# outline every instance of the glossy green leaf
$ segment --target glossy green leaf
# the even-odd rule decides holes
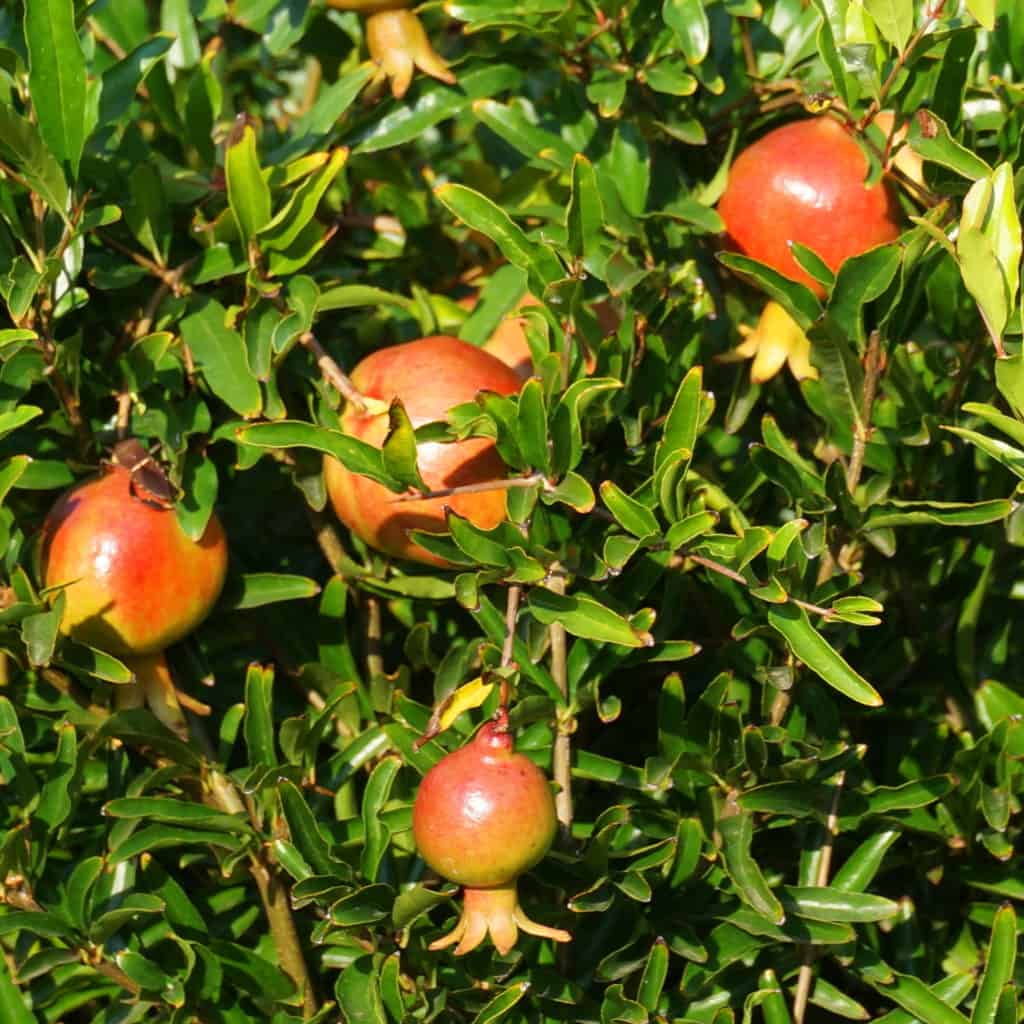
[[[882,698],[873,687],[850,666],[845,660],[811,624],[804,609],[788,604],[768,608],[768,623],[785,638],[794,655],[828,684],[852,700],[864,705],[876,707],[883,703]]]

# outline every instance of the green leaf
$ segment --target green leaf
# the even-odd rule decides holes
[[[832,687],[858,703],[873,707],[882,706],[883,700],[874,688],[854,670],[811,624],[805,611],[791,604],[770,607],[767,612],[769,624],[785,638],[795,656]]]
[[[864,979],[882,994],[907,1011],[924,1024],[969,1024],[966,1017],[936,995],[921,981],[917,978],[891,971],[891,980],[883,982],[876,980],[869,974],[863,975]]]
[[[492,1024],[505,1018],[510,1011],[523,999],[530,987],[530,982],[522,981],[508,987],[488,1002],[478,1014],[473,1019],[473,1024]]]
[[[914,9],[913,0],[865,0],[866,9],[884,38],[898,51],[903,51],[914,27]]]
[[[971,1016],[971,1024],[996,1024],[1000,999],[1004,989],[1013,979],[1016,965],[1018,936],[1016,915],[1012,904],[1006,903],[997,910],[993,924],[983,972]]]
[[[674,32],[688,63],[699,64],[706,58],[710,45],[710,25],[702,0],[664,0],[662,7],[662,16],[665,22]]]
[[[581,154],[576,154],[572,165],[570,201],[566,213],[566,228],[569,252],[577,260],[592,260],[598,253],[601,247],[604,214],[595,170],[589,160]]]
[[[68,186],[61,165],[44,142],[36,126],[18,115],[5,103],[0,103],[0,155],[20,171],[29,185],[47,204],[47,205],[67,222]]]
[[[239,429],[235,435],[239,443],[267,448],[310,448],[332,456],[351,471],[375,480],[396,493],[403,491],[405,487],[385,470],[381,450],[358,439],[330,429],[299,421],[282,420],[274,423],[262,423]]]
[[[891,920],[900,914],[899,903],[878,896],[827,887],[806,887],[786,886],[783,890],[782,903],[798,915],[822,922],[843,922],[864,923]]]
[[[992,169],[982,158],[953,139],[945,122],[934,114],[925,112],[911,120],[907,140],[911,148],[926,160],[939,164],[973,181],[991,175]]]
[[[282,779],[277,783],[277,790],[288,826],[292,842],[313,870],[320,875],[337,875],[338,867],[330,856],[328,845],[301,791],[292,782]]]
[[[718,254],[719,261],[732,270],[749,277],[769,295],[783,306],[803,330],[808,331],[812,324],[821,316],[822,310],[820,302],[811,290],[804,285],[791,280],[767,265],[751,258],[737,253],[722,252]]]
[[[380,992],[378,973],[372,956],[363,956],[354,960],[342,971],[335,985],[335,994],[341,1011],[347,1024],[388,1024]]]
[[[246,124],[238,141],[228,147],[225,158],[225,174],[229,203],[244,243],[254,238],[271,221],[271,202],[270,191],[261,170],[257,153],[255,132],[251,125]]]
[[[250,764],[275,765],[279,762],[275,746],[272,704],[274,673],[272,668],[263,669],[260,665],[249,665],[245,682],[245,710],[244,731]]]
[[[864,525],[865,530],[902,526],[933,525],[971,527],[1005,520],[1012,510],[1012,502],[1004,499],[995,499],[976,503],[954,502],[908,502],[896,501],[873,506]]]
[[[527,118],[522,107],[514,103],[506,105],[491,99],[479,99],[471,105],[475,116],[492,131],[515,149],[529,158],[560,170],[568,170],[575,157],[572,147],[561,138],[540,128]]]
[[[299,575],[276,573],[250,573],[231,577],[219,602],[221,608],[233,610],[244,610],[287,601],[308,599],[320,593],[320,586],[315,580]]]
[[[37,1019],[31,1011],[22,993],[12,980],[9,969],[8,959],[0,956],[0,1019],[4,1020],[6,1024],[36,1024]]]
[[[653,640],[650,634],[634,629],[627,620],[606,606],[584,594],[563,595],[539,586],[529,590],[527,604],[532,616],[546,626],[558,622],[571,634],[587,639],[629,647],[652,646]]]
[[[600,486],[600,494],[604,504],[623,528],[638,538],[657,536],[661,531],[655,515],[648,507],[626,493],[611,480],[606,480]]]
[[[810,332],[811,346],[811,362],[821,373],[821,383],[831,403],[843,419],[850,423],[854,430],[863,429],[861,409],[863,387],[863,368],[849,340],[832,320],[827,315],[822,324]]]
[[[618,122],[612,143],[612,147],[604,169],[613,176],[614,185],[627,212],[635,217],[641,217],[645,212],[650,184],[650,157],[645,139],[632,121],[624,120]]]
[[[29,86],[41,136],[58,161],[69,169],[71,178],[76,178],[87,132],[86,99],[86,64],[75,26],[75,10],[73,0],[26,0],[24,26],[29,58]]]
[[[435,196],[453,215],[472,229],[491,239],[510,263],[535,275],[543,288],[564,276],[561,266],[550,251],[531,242],[504,210],[482,194],[465,186],[449,183],[435,189]]]
[[[196,366],[203,374],[211,390],[237,413],[245,418],[253,418],[261,413],[262,397],[259,385],[249,369],[245,345],[241,335],[226,323],[227,311],[216,300],[207,300],[200,310],[184,318],[180,325],[183,341],[189,346]]]
[[[383,759],[375,766],[366,785],[361,808],[364,832],[364,845],[361,857],[361,875],[370,882],[376,881],[382,860],[389,844],[391,833],[381,816],[385,805],[389,799],[393,783],[403,765],[399,758],[392,756]]]
[[[968,10],[981,24],[986,30],[991,31],[995,29],[996,21],[996,0],[966,0],[966,5]]]
[[[315,215],[323,197],[347,162],[348,149],[340,148],[332,151],[324,167],[299,185],[282,209],[260,229],[260,248],[283,251],[293,244]],[[267,192],[267,202],[269,211],[269,191]]]
[[[518,444],[524,458],[530,467],[542,473],[549,473],[551,458],[548,440],[548,417],[543,385],[538,378],[530,378],[523,386],[517,407],[516,430]]]
[[[964,199],[957,240],[956,250],[964,282],[976,301],[994,342],[999,345],[1010,313],[1016,302],[1019,286],[1022,241],[1021,226],[1014,196],[1013,171],[1008,163],[1003,163],[990,175],[975,182]]]
[[[430,491],[419,472],[417,464],[417,447],[415,430],[400,400],[396,397],[391,403],[389,410],[389,431],[381,450],[383,464],[386,472],[405,487],[411,487],[423,492]]]
[[[735,805],[729,805],[719,818],[718,825],[725,868],[742,900],[773,924],[780,925],[785,922],[786,916],[782,905],[769,887],[759,867],[752,857],[750,851],[753,834],[753,816],[743,812]]]

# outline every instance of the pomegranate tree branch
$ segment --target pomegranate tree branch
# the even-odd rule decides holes
[[[324,379],[361,413],[366,413],[368,408],[365,396],[359,391],[333,358],[329,355],[310,330],[300,336],[299,341],[314,357]]]
[[[864,115],[857,124],[857,130],[861,132],[871,123],[881,110],[886,98],[913,52],[941,15],[945,6],[946,0],[937,0],[929,7],[925,7],[926,15],[920,26],[897,57],[890,72]]]
[[[512,665],[517,619],[522,590],[521,585],[513,584],[508,588],[506,600],[505,633],[501,656],[500,667],[506,668]],[[503,708],[507,707],[509,696],[509,689],[507,679],[501,679],[499,706]]]
[[[884,364],[881,348],[880,332],[876,329],[871,333],[865,357],[865,373],[861,399],[860,424],[854,424],[852,452],[846,475],[847,490],[852,495],[858,485],[863,468],[867,444],[871,435],[871,419],[879,381]]]
[[[571,741],[572,719],[565,707],[557,710],[557,729],[553,747],[553,776],[558,788],[555,799],[557,816],[563,844],[570,841],[573,818],[573,801],[571,783]],[[549,626],[549,635],[551,658],[551,674],[564,700],[568,701],[567,642],[565,627],[556,621]],[[565,594],[565,578],[560,571],[554,571],[547,582],[548,588],[558,594]]]
[[[845,772],[840,772],[837,776],[830,809],[825,828],[825,834],[818,862],[815,883],[818,887],[825,887],[828,883],[838,823],[838,809],[841,791],[845,780]],[[794,1024],[802,1024],[809,999],[813,978],[813,963],[814,955],[812,946],[805,946],[801,966],[799,971],[796,990],[794,994],[793,1013]]]
[[[286,886],[282,882],[275,866],[262,848],[250,855],[249,870],[259,892],[270,930],[282,967],[295,984],[303,999],[303,1014],[306,1019],[312,1018],[318,1011],[312,982],[301,947],[301,942],[294,922]],[[205,802],[229,814],[246,814],[246,807],[233,783],[216,768],[210,767],[206,773]],[[203,729],[192,719],[192,732],[211,753],[212,749]]]
[[[389,499],[391,503],[401,503],[434,499],[466,494],[481,493],[498,490],[506,490],[531,487],[545,479],[541,474],[535,473],[525,477],[517,477],[480,482],[426,492],[411,492],[399,495]]]

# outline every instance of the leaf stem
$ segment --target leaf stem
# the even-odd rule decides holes
[[[521,585],[513,584],[508,589],[506,600],[505,633],[500,662],[501,668],[507,668],[512,662],[518,613],[522,590]],[[499,704],[502,709],[507,707],[509,696],[507,679],[501,680]]]

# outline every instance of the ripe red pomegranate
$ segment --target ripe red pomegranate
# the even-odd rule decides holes
[[[728,232],[728,245],[744,254],[765,263],[823,297],[825,289],[799,266],[792,255],[789,243],[798,242],[816,252],[834,273],[846,259],[894,239],[900,234],[899,208],[885,179],[867,188],[868,160],[848,130],[829,117],[794,122],[771,131],[743,151],[731,166],[727,187],[717,207]]]
[[[439,335],[375,351],[359,363],[350,376],[355,386],[365,396],[388,403],[397,395],[415,427],[445,418],[452,406],[472,401],[482,389],[508,395],[519,391],[520,381],[516,373],[497,358],[458,338]],[[341,522],[369,545],[391,555],[446,568],[447,563],[408,538],[409,531],[446,532],[445,510],[446,506],[484,529],[492,529],[506,517],[506,492],[500,489],[444,497],[395,502],[396,496],[380,484],[346,470],[336,459],[325,458],[325,477],[332,504]],[[418,464],[423,480],[432,491],[498,480],[508,472],[491,439],[471,438],[454,443],[427,442],[418,446]],[[388,412],[361,412],[350,405],[342,416],[342,430],[370,444],[382,446],[388,432]]]
[[[223,588],[227,561],[226,541],[218,519],[212,516],[200,541],[193,541],[183,532],[173,509],[148,500],[132,482],[132,472],[123,465],[107,465],[100,474],[72,488],[59,499],[46,518],[42,531],[41,556],[42,577],[46,588],[66,584],[62,632],[123,659],[136,675],[139,689],[120,688],[121,703],[140,703],[143,692],[157,716],[179,733],[184,727],[173,683],[163,655],[164,649],[186,636],[206,617]]]
[[[464,907],[459,923],[451,933],[431,944],[431,950],[456,945],[456,956],[476,948],[489,934],[496,949],[504,955],[516,944],[519,930],[560,942],[570,941],[570,933],[531,922],[518,903],[516,879],[543,858],[557,832],[554,800],[545,776],[528,758],[515,752],[506,712],[502,710],[464,747],[444,757],[424,776],[413,809],[413,835],[422,858],[439,874],[463,886]]]

